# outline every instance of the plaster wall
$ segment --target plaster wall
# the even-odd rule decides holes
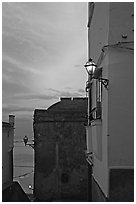
[[[114,44],[118,42],[134,41],[134,2],[111,2],[110,4],[109,17],[110,21],[109,28],[109,44]],[[128,37],[126,38],[122,38],[122,35],[126,35]]]
[[[132,167],[133,165],[133,51],[123,49],[119,48],[105,48],[105,52],[102,60],[99,65],[103,67],[102,76],[104,78],[109,79],[109,87],[107,91],[103,86],[102,93],[102,112],[101,135],[101,141],[99,137],[98,137],[96,142],[96,131],[93,130],[93,122],[92,125],[92,148],[98,149],[94,146],[101,143],[102,157],[99,159],[94,150],[94,159],[93,176],[95,180],[101,188],[106,197],[109,195],[109,167],[119,167],[117,166]],[[88,31],[89,43],[89,58],[91,58],[96,62],[98,62],[98,59],[101,53],[101,48],[105,45],[115,44],[119,42],[133,41],[133,3],[118,3],[114,2],[108,3],[95,3],[93,15],[92,19],[91,24]],[[92,107],[95,107],[95,84],[93,84],[92,89]],[[122,34],[127,34],[127,39],[122,38]]]
[[[134,68],[133,70],[134,64],[134,60],[133,51],[129,51],[121,49],[112,50],[110,54],[109,73],[109,79],[110,83],[109,88],[109,106],[108,104],[109,110],[109,143],[108,147],[109,151],[109,167],[133,167],[134,161]]]
[[[120,167],[129,168],[133,167],[134,153],[134,108],[134,54],[133,50],[125,49],[126,48],[109,48],[109,83],[110,81],[109,88],[109,105],[108,103],[109,111],[109,143],[108,147],[109,151],[109,166],[116,168]],[[111,2],[110,5],[110,13],[109,36],[109,44],[114,44],[120,41],[127,44],[123,44],[120,46],[128,48],[133,49],[133,43],[128,42],[134,42],[134,2]],[[126,35],[126,38],[123,38],[123,35]]]
[[[98,184],[102,190],[105,196],[108,197],[109,192],[108,165],[108,136],[107,138],[108,132],[108,92],[103,87],[102,90],[102,121],[97,126],[97,120],[96,122],[92,122],[92,147],[94,154],[93,159],[94,157],[93,168],[93,177]],[[95,3],[93,16],[92,19],[88,32],[89,44],[89,58],[91,58],[97,63],[102,51],[102,47],[108,44],[109,32],[109,13],[110,3],[106,2],[98,2],[100,3]],[[109,56],[107,52],[103,59],[99,65],[99,66],[104,68],[102,73],[104,78],[108,78],[108,70]],[[92,108],[97,106],[96,105],[96,99],[95,95],[96,91],[95,80],[93,81],[92,90]],[[99,150],[99,152],[98,153],[95,151]]]
[[[133,159],[134,151],[133,153],[134,133],[133,115],[134,109],[133,105],[134,78],[133,80],[134,71],[133,66],[134,68],[133,43],[134,40],[133,35],[133,3],[125,2],[116,3],[116,2],[103,3],[95,3],[92,20],[88,31],[89,45],[89,58],[92,58],[97,64],[99,66],[103,68],[102,73],[103,78],[109,79],[109,85],[108,90],[103,87],[102,90],[102,117],[101,126],[97,127],[97,121],[92,122],[92,131],[90,135],[92,135],[92,144],[94,164],[93,167],[93,178],[100,188],[106,197],[110,197],[109,193],[111,183],[109,169],[114,168],[120,169],[123,168],[133,168]],[[98,64],[101,52],[101,48],[105,45],[112,45],[121,42],[131,42],[132,43],[120,44],[126,47],[126,48],[109,47],[104,49],[104,54],[102,60]],[[95,84],[92,85],[92,107],[95,107]],[[102,131],[97,131],[100,127]],[[97,151],[99,148],[99,155]]]
[[[94,10],[92,20],[89,27],[88,32],[88,54],[89,58],[91,58],[96,62],[97,62],[99,57],[101,53],[101,50],[103,46],[108,44],[109,28],[109,2],[100,2],[94,4]]]
[[[93,126],[95,122],[96,125],[96,129],[100,128],[99,132],[98,130],[97,133],[99,135],[94,134],[94,133],[92,134],[93,148],[96,148],[93,146],[97,145],[97,149],[100,148],[100,150],[98,154],[95,154],[95,150],[93,150],[94,154],[94,159],[93,176],[96,182],[97,182],[105,196],[106,197],[110,196],[109,195],[109,178],[108,159],[108,138],[109,140],[108,133],[108,90],[106,89],[102,86],[102,120],[98,120],[92,123],[92,132],[94,127]],[[109,58],[109,54],[107,54],[103,61],[101,65],[103,68],[103,76],[104,78],[108,78],[108,68]],[[98,121],[99,121],[99,124],[97,126]]]

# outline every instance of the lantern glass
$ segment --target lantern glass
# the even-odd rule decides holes
[[[85,66],[86,69],[89,75],[93,75],[94,72],[96,68],[96,64],[92,61],[88,61]]]

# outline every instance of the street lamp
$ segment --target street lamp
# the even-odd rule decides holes
[[[29,190],[34,190],[34,189],[30,183],[28,186]]]
[[[88,74],[88,81],[86,83],[86,92],[88,92],[88,88],[90,90],[92,82],[93,75],[95,71],[97,66],[93,61],[91,58],[86,62],[86,64],[84,66]]]
[[[93,61],[91,58],[86,62],[86,64],[84,66],[86,69],[89,76],[92,76],[97,66]]]
[[[27,136],[24,136],[23,140],[26,147],[27,145],[33,148],[34,150],[34,143],[27,143],[30,141],[30,139],[29,141]],[[33,140],[31,140],[31,141],[35,141]]]
[[[84,66],[88,74],[88,79],[86,83],[86,92],[88,92],[88,125],[90,125],[90,122],[93,117],[92,114],[92,86],[93,80],[91,79],[96,79],[98,83],[101,82],[101,83],[104,87],[104,88],[108,90],[109,80],[104,78],[102,78],[102,69],[103,69],[102,67],[98,68],[97,65],[98,64],[94,64],[96,63],[90,58],[86,63]]]
[[[92,94],[91,90],[92,86],[92,81],[93,75],[95,71],[97,66],[96,65],[91,58],[86,62],[86,64],[84,66],[88,74],[88,81],[86,83],[86,92],[88,92],[88,125],[90,125],[90,121],[92,116],[91,114],[92,104]]]
[[[83,66],[85,67],[88,74],[88,79],[86,87],[86,91],[88,88],[91,88],[91,80],[93,79],[97,79],[102,82],[102,85],[107,89],[108,89],[109,81],[110,80],[101,77],[102,75],[102,67],[100,68],[98,68],[96,64],[95,64],[91,58],[86,62],[87,63]]]

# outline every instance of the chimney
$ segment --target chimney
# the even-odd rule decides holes
[[[14,127],[15,120],[15,116],[13,115],[9,115],[9,124]]]

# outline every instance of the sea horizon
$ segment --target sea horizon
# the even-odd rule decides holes
[[[25,146],[22,140],[17,140],[14,145],[13,156],[13,181],[18,181],[21,186],[26,194],[32,194],[33,192],[33,187],[34,169],[34,149],[29,146]]]

